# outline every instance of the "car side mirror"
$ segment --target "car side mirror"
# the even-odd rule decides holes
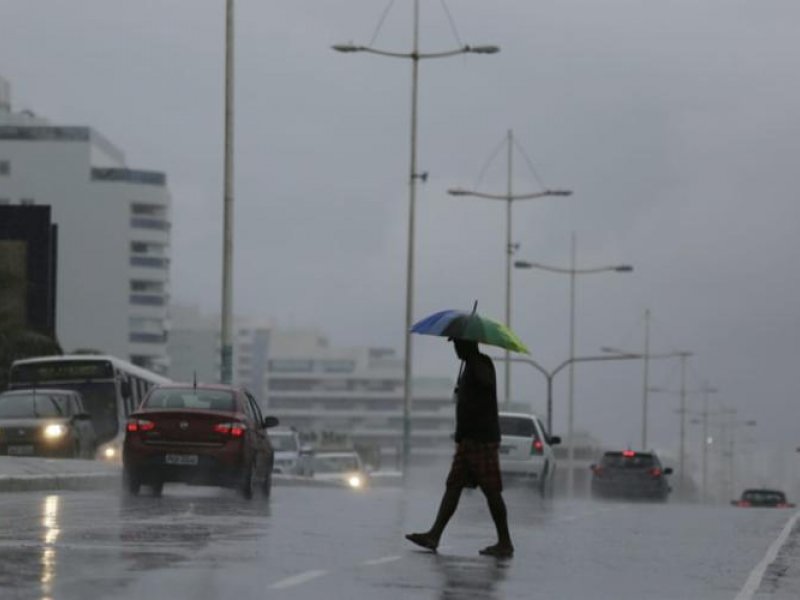
[[[738,506],[738,501],[736,500],[731,500],[730,503],[733,506]]]
[[[262,425],[263,428],[266,429],[278,426],[279,422],[278,418],[273,416],[269,416],[264,418]]]
[[[663,473],[666,475],[671,475],[673,472],[673,468],[669,467],[663,469]]]
[[[560,436],[551,436],[549,439],[549,444],[552,446],[561,444],[562,441]]]

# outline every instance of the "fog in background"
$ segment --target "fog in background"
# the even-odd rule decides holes
[[[512,127],[547,186],[574,189],[572,198],[548,198],[514,205],[514,240],[522,245],[516,258],[568,266],[570,233],[578,234],[578,266],[632,263],[635,273],[584,276],[578,280],[578,354],[595,354],[601,345],[642,348],[644,308],[653,310],[652,350],[693,350],[689,387],[696,390],[705,379],[720,390],[713,403],[737,407],[741,418],[756,418],[755,439],[791,449],[797,444],[800,311],[797,170],[800,140],[797,25],[800,7],[796,2],[576,0],[449,1],[462,43],[501,45],[501,54],[427,61],[421,65],[419,168],[431,174],[418,196],[416,317],[444,308],[469,308],[477,298],[481,312],[503,319],[505,216],[502,203],[446,196],[449,186],[473,187],[488,157]],[[281,327],[319,326],[335,343],[402,347],[405,278],[410,62],[373,56],[337,54],[328,47],[336,42],[368,43],[386,3],[372,0],[276,2],[237,0],[235,306],[238,314],[275,319]],[[165,170],[174,199],[172,293],[174,300],[218,311],[221,275],[223,40],[223,0],[51,0],[46,3],[0,0],[0,73],[12,82],[15,109],[28,108],[58,123],[92,125],[124,149],[132,167]],[[641,363],[579,366],[576,379],[576,424],[608,442],[638,444],[640,423]],[[537,271],[514,272],[514,327],[541,363],[552,367],[568,356],[568,278]],[[439,0],[422,0],[422,49],[447,50],[458,45]],[[416,373],[456,375],[452,350],[439,339],[417,338],[414,345]],[[411,1],[397,0],[374,45],[403,52],[410,48]],[[677,397],[652,395],[651,442],[672,446],[678,433]],[[525,366],[515,367],[514,396],[544,411],[544,381]],[[651,384],[675,389],[680,384],[675,360],[652,363]],[[505,192],[505,165],[502,153],[481,179],[482,191]],[[541,189],[518,154],[514,187],[521,192]],[[566,372],[556,381],[556,431],[565,429]],[[689,441],[699,443],[699,429],[692,426]]]

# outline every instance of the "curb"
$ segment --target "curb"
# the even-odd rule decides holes
[[[82,490],[103,488],[120,481],[120,473],[78,473],[66,475],[32,475],[0,476],[0,492],[14,492],[60,490]]]

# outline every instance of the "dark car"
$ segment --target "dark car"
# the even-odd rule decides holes
[[[0,454],[14,456],[32,456],[78,458],[95,458],[96,438],[90,417],[86,411],[79,393],[69,390],[47,389],[6,391],[0,395]]]
[[[641,498],[659,500],[666,500],[671,490],[666,477],[672,473],[672,469],[663,467],[656,454],[651,452],[637,452],[630,450],[618,452],[605,452],[599,464],[591,465],[592,473],[591,486],[592,496],[600,497]]]
[[[160,495],[166,481],[237,488],[248,500],[259,487],[265,496],[270,496],[274,453],[265,429],[279,424],[275,417],[263,417],[258,403],[245,388],[220,385],[181,385],[167,384],[152,389],[137,410],[129,416],[123,450],[124,482],[129,493],[137,495],[142,485],[150,486],[155,495]]]
[[[788,502],[785,493],[779,490],[761,489],[748,489],[743,492],[739,500],[733,500],[730,504],[740,507],[756,507],[779,508],[795,508],[794,504]]]

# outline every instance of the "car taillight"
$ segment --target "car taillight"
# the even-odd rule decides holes
[[[143,432],[150,431],[155,429],[155,423],[151,421],[143,419],[129,419],[126,428],[128,432]]]
[[[661,468],[655,467],[649,470],[650,475],[654,478],[658,478],[661,477],[663,472]]]
[[[751,505],[752,504],[748,501],[742,500],[738,502],[738,506],[741,507],[750,507]]]
[[[217,433],[235,438],[239,438],[243,437],[247,426],[243,423],[237,422],[226,422],[215,424],[213,430]]]
[[[539,440],[537,439],[532,442],[531,450],[530,454],[542,454],[543,450],[543,443]]]
[[[629,450],[627,450],[622,452],[622,456],[630,458],[631,457],[635,457],[636,455],[635,451]]]
[[[777,506],[779,508],[786,508],[790,506],[786,503],[778,503]]]

